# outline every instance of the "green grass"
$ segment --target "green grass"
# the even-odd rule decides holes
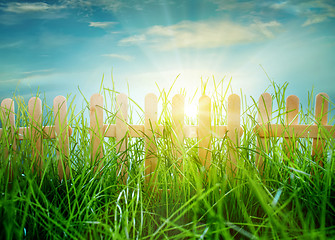
[[[130,141],[126,152],[131,163],[128,182],[124,184],[116,175],[117,161],[120,157],[115,150],[115,138],[104,139],[104,167],[98,172],[93,172],[94,166],[90,163],[89,122],[86,117],[88,110],[87,101],[78,111],[72,103],[69,107],[68,121],[74,132],[70,138],[70,158],[71,164],[70,179],[60,182],[57,171],[55,140],[44,140],[44,168],[40,177],[31,172],[30,148],[35,144],[26,140],[19,142],[17,151],[10,150],[10,160],[13,164],[14,178],[10,183],[6,169],[8,162],[3,153],[8,140],[6,131],[2,135],[0,146],[1,167],[0,172],[0,239],[215,239],[324,239],[335,238],[334,139],[328,138],[325,150],[324,168],[318,167],[311,156],[311,139],[296,139],[298,146],[290,161],[283,150],[283,144],[280,138],[270,139],[270,147],[268,151],[263,146],[256,148],[257,137],[253,130],[257,117],[257,105],[247,104],[246,96],[242,97],[242,117],[241,121],[244,131],[238,151],[239,159],[239,167],[235,179],[228,178],[225,173],[226,151],[227,139],[214,139],[212,146],[212,166],[209,172],[205,172],[199,163],[196,139],[186,139],[182,151],[184,169],[180,170],[171,137],[171,101],[170,90],[160,90],[159,105],[163,106],[159,118],[159,124],[164,125],[166,130],[161,138],[157,140],[158,150],[158,181],[159,191],[154,191],[144,183],[143,171],[144,150],[144,140],[139,138]],[[215,125],[226,125],[227,121],[225,114],[229,87],[224,87],[224,81],[213,81],[214,89],[210,94],[205,81],[199,92],[208,94],[212,98],[213,120]],[[273,83],[270,92],[279,108],[274,108],[273,121],[277,123],[284,123],[286,85],[280,86]],[[113,105],[105,107],[106,122],[113,123],[115,119],[115,90],[100,88],[106,102]],[[27,107],[22,99],[15,97],[17,126],[29,126],[27,115]],[[299,115],[301,124],[313,122],[313,98],[309,98],[308,107]],[[261,176],[255,165],[255,157],[257,151],[265,156],[265,172]],[[51,125],[53,121],[51,109],[44,104],[44,125]],[[129,119],[135,119],[135,114],[143,115],[143,111],[133,101]],[[186,118],[186,124],[196,124],[196,119]],[[194,105],[197,99],[192,95]]]

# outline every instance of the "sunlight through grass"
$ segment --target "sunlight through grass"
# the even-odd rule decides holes
[[[85,105],[77,114],[70,100],[67,119],[74,132],[70,138],[69,159],[70,163],[69,178],[60,181],[57,169],[57,157],[54,140],[43,140],[44,158],[40,176],[31,170],[33,164],[30,150],[37,144],[33,141],[19,140],[16,150],[12,148],[9,141],[10,129],[2,131],[0,146],[1,167],[0,172],[0,239],[7,239],[327,239],[335,237],[334,176],[334,141],[328,134],[324,151],[326,155],[323,166],[319,166],[311,156],[312,139],[287,139],[296,143],[294,151],[286,155],[283,138],[269,138],[265,145],[257,143],[257,135],[254,130],[257,124],[257,104],[248,105],[242,95],[241,124],[243,132],[237,153],[238,169],[233,179],[226,174],[226,164],[229,158],[226,152],[229,138],[212,138],[212,166],[207,172],[200,164],[197,138],[185,138],[181,144],[176,140],[172,130],[171,113],[171,97],[168,90],[161,89],[158,99],[163,108],[158,114],[158,123],[165,127],[162,137],[156,139],[157,177],[156,182],[146,182],[144,176],[145,143],[143,138],[134,138],[128,141],[125,151],[117,152],[115,138],[102,138],[104,156],[96,163],[91,163],[90,127],[86,117],[89,107]],[[227,124],[226,112],[227,89],[220,87],[223,81],[214,83],[216,91],[211,94],[214,126]],[[272,96],[278,107],[272,112],[272,123],[283,124],[285,114],[285,92],[288,85],[280,86],[272,83],[273,91]],[[27,116],[27,105],[14,95],[16,106],[16,127],[31,126]],[[188,118],[197,120],[197,107],[198,103],[195,99],[186,103],[185,113]],[[103,110],[107,116],[105,121],[114,125],[116,118],[116,106],[112,105]],[[119,164],[125,164],[128,160],[127,181],[120,179],[116,174]],[[100,87],[104,99],[116,99],[116,90]],[[312,108],[299,113],[301,123],[314,117]],[[264,169],[261,173],[256,166],[256,158],[259,154],[264,160]],[[144,113],[134,102],[129,101],[133,112]],[[53,114],[44,114],[44,123],[53,123]],[[13,170],[13,178],[9,176],[7,169],[10,160]],[[44,113],[51,109],[44,105]],[[8,158],[5,157],[5,151],[9,149]],[[96,168],[100,163],[104,163],[102,168]],[[205,86],[200,92],[207,92]]]

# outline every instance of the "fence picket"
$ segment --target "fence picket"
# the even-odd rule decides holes
[[[55,129],[55,134],[57,137],[57,145],[58,169],[58,173],[61,181],[64,177],[64,172],[67,180],[69,177],[69,140],[69,131],[67,121],[67,104],[65,96],[57,96],[53,102],[53,107],[55,122],[54,121]]]
[[[236,174],[236,170],[238,166],[238,149],[240,145],[240,138],[241,134],[240,129],[240,98],[237,94],[233,94],[228,97],[228,110],[227,114],[228,118],[227,127],[228,130],[227,135],[229,139],[228,142],[228,160],[226,166],[226,171],[228,176],[233,176]]]
[[[174,146],[174,156],[176,157],[177,161],[177,165],[181,171],[184,169],[182,156],[182,152],[184,141],[184,96],[180,94],[177,94],[173,97],[172,102],[172,121],[173,131],[174,133],[172,138]]]
[[[202,166],[204,166],[206,170],[208,170],[211,164],[211,149],[210,145],[211,141],[211,100],[208,96],[204,95],[199,99],[199,106],[198,125],[199,123],[198,131],[199,151],[198,149],[199,158],[202,164]]]
[[[272,117],[272,98],[270,94],[268,93],[263,93],[260,97],[258,103],[258,123],[263,126],[262,128],[269,133],[270,131],[270,125]],[[269,142],[267,138],[270,136],[267,133],[267,136],[261,137],[260,136],[257,142],[257,149],[265,149],[265,151],[268,151],[269,147]],[[264,159],[261,152],[260,152],[256,154],[256,156],[255,163],[260,173],[263,174],[264,168]]]
[[[97,93],[91,96],[90,103],[90,134],[92,150],[91,161],[94,166],[95,164],[94,170],[100,169],[102,166],[102,162],[101,164],[100,159],[102,159],[103,155],[103,138],[104,134],[103,121],[103,96]]]
[[[144,128],[145,150],[145,170],[146,182],[155,182],[156,176],[155,172],[157,165],[157,151],[156,138],[155,133],[158,132],[157,128],[158,126],[157,121],[158,101],[156,95],[152,94],[146,94],[145,101],[145,123]]]
[[[11,146],[13,151],[17,150],[16,149],[16,145],[15,126],[15,112],[14,101],[11,99],[7,98],[2,101],[1,105],[2,109],[1,108],[2,120],[2,125],[3,129],[9,130],[10,135],[9,136],[7,135],[8,144],[6,144],[4,155],[4,156],[6,160],[9,156],[10,146]],[[12,163],[10,159],[8,159],[8,166],[9,180],[11,183],[13,176]]]
[[[286,112],[285,125],[288,127],[292,125],[298,125],[299,120],[298,116],[299,110],[299,99],[296,95],[291,95],[287,97],[286,102]],[[293,134],[288,137],[284,137],[284,151],[289,159],[290,159],[296,148],[295,135],[294,131]]]
[[[32,159],[33,163],[32,165],[32,169],[33,173],[36,167],[36,169],[40,174],[42,167],[43,169],[43,161],[42,163],[43,155],[43,149],[42,142],[43,138],[42,119],[42,106],[41,101],[38,97],[33,97],[29,100],[28,104],[28,108],[30,123],[30,130],[28,134],[30,138],[32,145]]]
[[[128,163],[126,153],[127,155],[126,149],[127,151],[128,139],[128,99],[127,95],[123,94],[118,94],[116,98],[117,113],[116,114],[116,133],[115,131],[116,139],[116,144],[117,142],[116,149],[117,153],[119,153],[118,162],[118,168],[117,175],[121,177],[122,181],[125,183],[127,179],[128,174],[127,171]]]
[[[328,109],[329,101],[328,103],[329,96],[325,93],[320,93],[316,96],[315,109],[315,119],[321,126],[323,125],[327,125],[328,117]],[[322,138],[323,132],[322,134],[322,129],[319,128],[318,135],[318,137],[313,139],[313,143],[312,155],[315,159],[316,163],[317,161],[321,167],[323,167],[323,163],[322,159],[323,159],[324,148],[326,143]]]

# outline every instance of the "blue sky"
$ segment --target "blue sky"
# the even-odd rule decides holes
[[[107,87],[111,86],[111,73],[118,91],[127,92],[128,86],[136,101],[144,98],[145,93],[158,92],[155,82],[162,88],[169,87],[175,78],[180,74],[176,84],[176,93],[181,87],[191,91],[199,87],[201,77],[205,79],[213,76],[217,79],[232,77],[232,87],[237,92],[241,88],[246,95],[257,97],[269,86],[269,80],[260,65],[264,68],[270,78],[279,84],[289,81],[288,94],[294,94],[303,99],[307,97],[308,91],[325,92],[335,101],[335,2],[331,0],[244,1],[222,0],[72,0],[47,1],[0,1],[0,93],[1,99],[12,96],[15,91],[25,97],[36,95],[37,89],[51,98],[58,95],[79,94],[77,89],[79,85],[88,99],[93,92],[98,92],[102,76]]]

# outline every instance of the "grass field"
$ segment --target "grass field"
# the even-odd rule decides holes
[[[126,184],[116,176],[117,159],[123,158],[115,150],[116,144],[114,138],[104,139],[104,156],[101,160],[105,166],[95,173],[90,160],[89,125],[86,117],[88,109],[85,101],[80,110],[70,103],[68,121],[74,132],[70,138],[70,179],[60,182],[58,175],[54,140],[44,140],[44,167],[40,176],[31,170],[32,161],[30,155],[34,142],[21,140],[16,151],[10,150],[9,158],[12,163],[14,175],[13,181],[9,183],[9,176],[6,170],[8,159],[4,158],[4,149],[9,142],[4,131],[0,142],[1,163],[0,174],[0,239],[7,239],[328,239],[335,238],[335,211],[334,138],[325,139],[327,143],[324,152],[324,166],[320,167],[311,156],[312,148],[312,139],[296,139],[297,147],[289,159],[283,150],[282,138],[269,139],[270,148],[256,147],[257,137],[253,130],[257,117],[257,99],[253,104],[247,104],[246,97],[242,96],[242,116],[241,123],[244,131],[238,151],[239,167],[236,175],[233,179],[226,176],[225,165],[227,159],[226,148],[228,139],[214,139],[212,146],[212,165],[210,171],[204,171],[199,162],[196,139],[186,139],[181,154],[177,155],[169,131],[157,141],[158,151],[158,181],[156,191],[144,182],[144,141],[140,138],[130,140],[126,153],[131,164]],[[213,122],[217,125],[227,125],[225,113],[228,88],[223,88],[223,81],[215,83],[215,90],[208,94],[204,83],[199,93],[206,93],[212,98]],[[272,94],[276,106],[273,112],[273,122],[280,124],[284,122],[286,85],[280,86],[273,83],[268,91]],[[163,106],[159,115],[159,121],[167,130],[171,125],[170,96],[168,91],[160,90],[159,105]],[[17,126],[28,126],[27,108],[23,100],[17,97],[15,101],[17,112]],[[299,114],[300,123],[313,123],[313,100],[311,96],[309,102]],[[265,159],[265,170],[261,175],[255,164],[256,153],[260,153]],[[50,107],[44,106],[44,125],[52,125],[53,117]],[[101,90],[107,102],[113,102],[116,92],[110,88]],[[134,102],[130,111],[130,119],[135,119],[136,114],[143,115],[142,111]],[[106,106],[107,122],[114,123],[113,106]],[[187,117],[186,124],[196,124],[196,119]],[[183,158],[184,168],[179,167],[178,156]]]

